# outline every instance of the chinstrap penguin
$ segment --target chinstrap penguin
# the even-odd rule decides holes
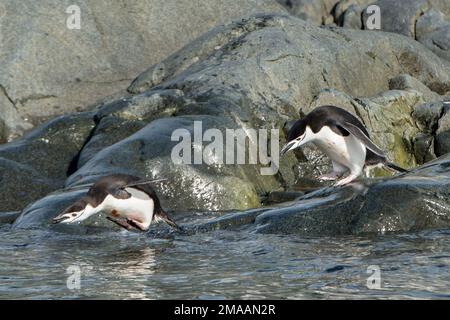
[[[353,181],[361,174],[365,166],[372,166],[383,165],[400,172],[406,172],[408,171],[396,165],[389,160],[383,151],[372,142],[367,130],[357,117],[342,108],[327,105],[318,107],[305,116],[303,119],[296,121],[288,133],[287,140],[287,144],[280,150],[282,155],[307,143],[312,143],[316,146],[330,158],[332,163],[333,169],[330,173],[320,176],[320,180],[336,180],[349,170],[349,175],[335,183],[336,186],[344,185]]]
[[[86,195],[67,208],[53,219],[53,223],[73,223],[82,221],[93,215],[103,211],[108,214],[107,219],[128,230],[135,228],[142,231],[147,231],[153,221],[164,221],[173,228],[180,229],[177,224],[173,221],[161,207],[159,199],[150,184],[161,180],[143,180],[135,176],[120,174],[115,174],[104,177],[97,181],[89,190]]]

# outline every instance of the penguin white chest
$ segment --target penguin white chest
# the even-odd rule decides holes
[[[149,197],[146,193],[136,189],[132,188],[125,188],[125,192],[126,191],[131,194],[131,197],[127,199],[120,199],[116,198],[111,195],[107,196],[102,204],[102,208],[110,212],[115,211],[118,215],[139,221],[149,226],[153,218],[154,210],[154,203],[153,199]]]
[[[365,145],[352,135],[344,136],[338,134],[331,130],[328,126],[324,126],[320,131],[315,134],[313,141],[314,144],[332,160],[348,168],[352,171],[361,171],[364,166],[366,155],[366,149]]]

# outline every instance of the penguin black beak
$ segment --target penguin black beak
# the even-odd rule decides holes
[[[69,218],[68,216],[60,215],[56,216],[56,217],[52,219],[52,223],[55,224],[59,223]]]
[[[281,156],[284,156],[287,152],[291,150],[291,148],[298,142],[295,140],[293,140],[289,142],[285,145],[283,147],[280,152]]]

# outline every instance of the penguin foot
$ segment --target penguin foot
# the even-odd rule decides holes
[[[342,174],[338,172],[329,172],[331,173],[324,174],[319,176],[318,179],[324,181],[333,181],[337,179]]]
[[[128,219],[127,218],[127,223],[137,229],[141,231],[146,231],[147,229],[140,223],[134,220]]]
[[[117,219],[107,216],[106,218],[111,221],[124,228],[128,230],[130,230],[134,227],[125,221]]]
[[[357,178],[358,178],[358,175],[352,174],[350,174],[350,175],[338,181],[333,185],[336,186],[336,187],[345,185],[353,181]]]

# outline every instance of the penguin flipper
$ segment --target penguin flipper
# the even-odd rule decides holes
[[[407,173],[410,172],[410,171],[401,167],[400,167],[393,163],[388,161],[388,162],[385,163],[385,164],[387,167],[399,172],[403,173]]]
[[[161,179],[145,179],[132,182],[125,185],[124,188],[128,187],[132,187],[142,185],[146,185],[150,183],[158,182],[162,181],[166,181],[168,180],[163,178]]]
[[[371,141],[369,137],[357,126],[353,124],[348,122],[344,122],[343,124],[339,123],[339,125],[353,135],[358,139],[370,150],[377,155],[384,158],[386,157],[385,153]]]
[[[154,217],[155,221],[163,221],[172,227],[178,230],[182,230],[167,214],[167,213],[162,210],[156,211]]]

